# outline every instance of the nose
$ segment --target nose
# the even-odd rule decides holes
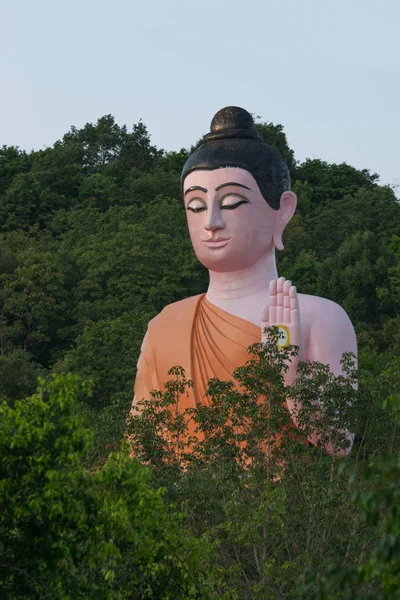
[[[223,229],[225,225],[222,216],[222,212],[216,204],[212,203],[212,204],[209,208],[206,213],[206,220],[204,225],[205,231],[215,231],[221,229]]]

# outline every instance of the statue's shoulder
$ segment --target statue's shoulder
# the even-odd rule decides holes
[[[141,378],[146,377],[151,380],[146,389],[159,389],[169,378],[168,372],[173,365],[181,365],[190,378],[191,334],[198,305],[204,295],[197,295],[168,305],[155,317],[148,323],[148,327],[141,346],[141,353],[138,364],[138,372]]]
[[[357,344],[356,335],[350,319],[345,310],[335,302],[322,297],[299,294],[299,302],[301,326],[305,352],[305,357],[310,360],[329,364],[334,373],[341,373],[340,359],[345,352],[351,352],[357,356]]]
[[[149,330],[168,329],[175,328],[176,330],[187,327],[191,327],[199,303],[204,296],[204,294],[200,294],[170,304],[164,307],[160,313],[149,322]]]
[[[339,336],[345,330],[354,331],[351,321],[345,310],[338,304],[328,299],[322,297],[303,294],[299,294],[299,302],[300,314],[302,325],[306,327],[310,333],[323,328],[327,332],[337,333]]]
[[[338,304],[328,299],[322,297],[304,294],[298,294],[301,315],[312,315],[317,316],[320,318],[333,317],[347,315],[343,308]]]

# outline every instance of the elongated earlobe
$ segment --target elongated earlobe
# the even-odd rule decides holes
[[[285,248],[284,247],[282,240],[282,236],[283,230],[279,232],[275,231],[274,234],[273,239],[275,249],[281,251]]]
[[[280,251],[284,249],[282,238],[283,233],[286,226],[294,215],[297,205],[297,197],[292,191],[285,191],[282,195],[280,201],[280,207],[275,216],[275,222],[273,238],[275,248]]]

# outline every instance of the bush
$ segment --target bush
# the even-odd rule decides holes
[[[154,486],[165,486],[170,501],[184,502],[187,507],[187,527],[197,535],[208,534],[218,546],[218,561],[224,573],[226,585],[242,600],[254,600],[298,598],[306,569],[322,572],[339,556],[346,556],[347,563],[352,564],[359,554],[357,535],[365,541],[367,533],[349,496],[347,478],[341,471],[339,454],[346,450],[345,428],[354,430],[356,418],[356,393],[353,386],[356,374],[351,356],[343,357],[343,375],[335,376],[325,364],[306,362],[300,364],[298,378],[291,387],[285,387],[283,375],[289,360],[297,352],[291,346],[279,350],[272,337],[265,345],[256,344],[249,349],[252,355],[246,365],[235,370],[236,385],[231,381],[210,380],[206,400],[195,409],[179,410],[179,398],[192,384],[178,367],[173,368],[165,392],[154,392],[152,399],[139,402],[139,413],[133,415],[130,427],[135,453],[152,471]],[[303,433],[294,428],[286,404],[288,396],[294,400],[299,410],[297,421],[302,424]],[[335,455],[329,456],[324,449],[330,444],[336,449]],[[312,447],[307,441],[306,435],[316,441]],[[349,537],[349,522],[354,530]]]
[[[213,551],[206,539],[197,539],[182,528],[181,516],[167,507],[163,500],[163,490],[149,488],[146,470],[130,457],[126,450],[112,454],[102,466],[90,471],[82,466],[82,460],[91,447],[93,435],[76,416],[78,399],[89,392],[89,388],[72,375],[57,375],[47,381],[41,379],[37,394],[10,407],[4,403],[0,408],[0,588],[2,597],[10,599],[55,598],[102,598],[106,599],[139,598],[169,599],[176,598],[219,598],[212,565]]]

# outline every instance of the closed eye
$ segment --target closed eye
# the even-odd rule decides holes
[[[195,213],[203,212],[203,211],[207,209],[207,205],[204,199],[198,197],[194,197],[189,200],[187,207],[187,210],[189,210]]]
[[[248,202],[245,200],[240,200],[240,201],[234,204],[230,205],[224,205],[220,207],[221,209],[228,210],[233,210],[243,204],[247,204]]]
[[[206,210],[206,208],[205,206],[197,208],[194,208],[188,205],[187,210],[193,211],[191,212],[197,213],[202,212]]]

